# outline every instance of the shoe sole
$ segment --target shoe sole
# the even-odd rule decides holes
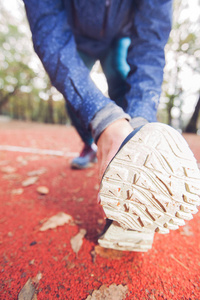
[[[185,224],[184,220],[190,220],[197,211],[197,207],[200,203],[200,173],[195,159],[184,138],[175,130],[168,125],[157,123],[148,123],[141,128],[119,151],[108,166],[103,177],[100,188],[100,201],[105,213],[108,218],[117,222],[125,230],[130,229],[142,232],[153,232],[168,233],[170,229],[174,230]]]
[[[113,222],[107,230],[103,236],[98,239],[98,242],[101,247],[114,249],[116,250],[127,251],[146,252],[152,248],[153,239],[155,234],[151,232],[147,233],[140,232],[132,230],[127,230],[122,228],[117,222]]]

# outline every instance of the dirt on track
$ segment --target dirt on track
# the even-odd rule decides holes
[[[97,237],[104,225],[104,220],[101,208],[97,203],[98,183],[97,165],[87,170],[70,170],[70,163],[71,157],[81,150],[82,144],[73,127],[17,122],[0,123],[0,146],[11,146],[28,147],[32,149],[49,149],[63,152],[67,156],[56,156],[38,153],[23,153],[0,150],[0,299],[16,299],[27,281],[31,277],[35,299],[116,299],[200,299],[200,213],[197,213],[191,221],[187,222],[185,227],[166,235],[156,234],[152,250],[146,253],[122,252],[118,251],[104,250],[97,246]],[[73,220],[68,223],[53,229],[40,231],[41,227],[49,218],[58,214],[59,212],[63,212],[71,216]],[[184,135],[194,153],[199,164],[200,162],[200,137],[195,135]],[[72,245],[72,238],[78,234],[84,228],[87,232],[77,254]],[[126,287],[126,296],[106,296],[113,287],[119,295],[122,287]],[[37,181],[30,186],[23,186],[22,182],[31,177],[37,177]],[[48,189],[46,194],[41,194],[36,190],[43,185]],[[34,277],[40,273],[40,279],[36,284]],[[99,298],[94,297],[95,290],[99,290]]]

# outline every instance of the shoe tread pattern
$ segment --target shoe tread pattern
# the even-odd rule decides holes
[[[167,125],[156,123],[151,123],[144,126],[118,153],[108,167],[102,180],[100,192],[101,203],[108,218],[117,221],[123,228],[144,231],[151,230],[163,233],[168,233],[170,229],[175,230],[180,226],[184,225],[184,220],[190,220],[197,211],[197,207],[200,203],[200,173],[195,159],[184,138],[175,130]]]

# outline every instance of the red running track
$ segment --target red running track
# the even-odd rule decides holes
[[[103,250],[96,246],[97,235],[104,226],[102,212],[96,201],[98,186],[97,166],[87,170],[77,171],[70,171],[69,158],[27,153],[0,151],[0,299],[17,299],[19,293],[29,278],[33,278],[40,272],[43,276],[35,287],[35,299],[86,299],[103,285],[109,288],[114,282],[117,286],[121,284],[127,288],[126,298],[113,296],[101,299],[200,299],[200,213],[196,213],[193,220],[187,222],[185,227],[166,235],[156,234],[152,250],[146,253],[141,253],[110,251]],[[61,150],[67,152],[78,152],[83,145],[72,127],[17,122],[11,122],[6,124],[0,124],[0,145],[7,145],[45,149]],[[72,216],[73,222],[43,232],[39,231],[44,221],[59,212],[64,212]],[[70,241],[83,227],[87,232],[77,256],[72,249]],[[195,135],[186,135],[185,137],[195,154],[196,158],[200,163],[200,137]],[[38,176],[38,181],[30,186],[22,187],[22,181],[28,178],[28,172],[44,168],[46,172]],[[36,189],[40,186],[47,186],[50,192],[45,195],[39,195]],[[15,191],[23,188],[18,196]]]

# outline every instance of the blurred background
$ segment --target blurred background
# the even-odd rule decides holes
[[[66,124],[70,124],[69,118],[65,110],[65,104],[62,96],[51,84],[37,56],[34,52],[31,39],[31,35],[27,21],[22,1],[18,0],[1,0],[0,5],[0,119],[7,121],[11,119],[49,123]],[[200,134],[200,26],[200,0],[174,0],[173,26],[168,43],[165,48],[166,54],[166,66],[164,70],[164,79],[158,117],[160,121],[186,132],[191,132]],[[91,72],[91,77],[103,93],[107,94],[107,84],[98,61],[94,66]]]

